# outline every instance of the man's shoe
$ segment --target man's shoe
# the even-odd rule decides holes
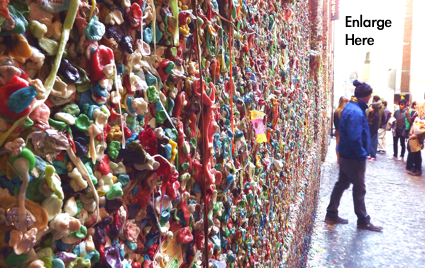
[[[415,176],[421,176],[422,174],[422,172],[414,170],[407,173],[410,175]]]
[[[383,230],[383,227],[376,226],[371,223],[370,223],[366,225],[359,225],[358,223],[357,228],[359,229],[363,229],[371,231],[380,232]]]
[[[380,154],[386,154],[386,151],[384,150],[379,151]]]
[[[348,224],[348,220],[344,219],[340,217],[336,218],[337,219],[327,218],[326,216],[325,221],[326,223],[331,224]]]
[[[398,157],[400,158],[397,158],[398,161],[403,161],[403,157]]]

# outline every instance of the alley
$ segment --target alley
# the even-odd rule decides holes
[[[368,162],[366,173],[366,206],[373,223],[384,227],[383,233],[379,233],[363,230],[356,230],[356,216],[354,212],[351,187],[343,194],[339,211],[340,216],[349,220],[349,225],[330,225],[324,223],[325,213],[333,186],[338,177],[338,167],[335,152],[335,139],[332,139],[325,162],[322,168],[322,179],[317,211],[308,258],[307,267],[350,267],[355,268],[390,267],[399,268],[406,267],[413,268],[425,267],[425,205],[425,174],[421,177],[415,177],[408,175],[405,171],[405,166],[402,162],[388,159],[392,154],[392,139],[387,131],[387,154],[378,155],[378,162]]]

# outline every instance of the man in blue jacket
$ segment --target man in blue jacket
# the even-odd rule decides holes
[[[348,189],[351,183],[353,184],[353,197],[355,212],[358,218],[357,225],[358,228],[374,231],[381,231],[383,227],[374,226],[370,221],[370,216],[366,213],[365,200],[366,189],[365,184],[365,176],[366,162],[370,140],[370,136],[368,122],[364,111],[368,108],[367,104],[371,98],[372,88],[366,83],[356,80],[352,83],[355,87],[355,96],[351,98],[350,102],[345,106],[340,118],[339,128],[340,136],[340,141],[337,149],[340,155],[340,171],[338,180],[335,185],[331,195],[330,202],[327,211],[325,222],[333,224],[339,223],[343,224],[347,224],[348,220],[338,217],[338,209],[343,192]]]

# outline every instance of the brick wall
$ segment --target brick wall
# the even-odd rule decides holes
[[[411,52],[412,32],[413,10],[413,0],[405,0],[405,13],[404,24],[403,47],[402,63],[401,78],[401,84],[400,86],[401,92],[410,92],[410,80],[411,58]]]

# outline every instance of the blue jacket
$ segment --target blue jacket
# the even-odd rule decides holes
[[[345,106],[341,116],[339,124],[340,140],[337,149],[342,157],[356,159],[362,162],[366,161],[370,140],[370,136],[369,127],[365,111],[368,107],[367,104],[357,98],[357,102],[352,100]]]

